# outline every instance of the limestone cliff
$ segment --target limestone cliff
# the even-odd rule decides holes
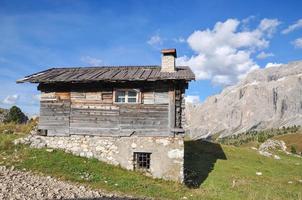
[[[186,110],[187,122],[187,128],[192,138],[206,137],[217,133],[223,136],[244,132],[248,130],[255,129],[277,128],[283,126],[302,125],[302,61],[298,61],[276,67],[255,70],[250,73],[236,85],[225,88],[220,94],[209,97],[203,104],[188,105]]]

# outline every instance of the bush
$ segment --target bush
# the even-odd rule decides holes
[[[296,154],[297,154],[297,152],[296,147],[292,145],[291,148],[291,153]]]
[[[28,117],[22,112],[20,108],[16,106],[12,106],[9,111],[7,115],[4,118],[4,123],[8,123],[12,122],[18,124],[22,124],[27,122],[28,121]]]

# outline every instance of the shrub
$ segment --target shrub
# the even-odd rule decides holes
[[[12,106],[9,111],[7,115],[6,115],[4,119],[4,123],[8,123],[12,122],[18,124],[26,123],[28,121],[28,117],[22,112],[20,108],[16,106]]]
[[[296,147],[292,145],[291,148],[291,153],[296,154],[297,154],[297,152]]]

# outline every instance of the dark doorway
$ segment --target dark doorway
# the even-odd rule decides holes
[[[212,171],[217,160],[220,159],[227,160],[226,156],[220,144],[210,142],[202,140],[197,140],[193,141],[185,141],[184,146],[184,181],[185,185],[191,188],[199,188],[201,184],[205,181],[211,171]]]

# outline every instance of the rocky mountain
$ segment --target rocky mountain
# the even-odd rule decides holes
[[[239,133],[254,129],[257,130],[271,128],[277,128],[285,126],[302,125],[302,61],[298,61],[282,65],[278,67],[273,67],[255,70],[251,72],[242,80],[236,85],[225,88],[220,94],[209,97],[206,101],[201,104],[188,104],[186,110],[187,124],[186,128],[192,138],[199,138],[219,134],[221,137]]]
[[[3,122],[5,116],[8,112],[8,110],[6,109],[0,108],[0,123]]]

